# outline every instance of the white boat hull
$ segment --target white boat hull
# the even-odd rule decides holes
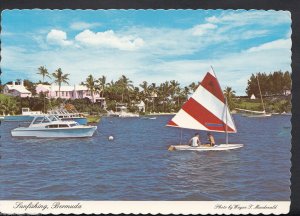
[[[270,117],[273,115],[271,114],[264,114],[260,115],[245,115],[248,117],[253,118],[257,118]]]
[[[216,145],[211,147],[211,146],[200,145],[199,147],[193,147],[189,145],[171,145],[169,148],[169,150],[179,150],[196,151],[222,151],[235,149],[242,148],[243,146],[243,144],[219,144],[221,145]]]
[[[88,126],[84,128],[81,127],[79,128],[72,127],[74,128],[49,128],[45,129],[41,128],[26,128],[22,127],[14,129],[10,132],[13,137],[27,137],[48,138],[68,138],[89,137],[93,136],[93,135],[97,128],[97,126]]]

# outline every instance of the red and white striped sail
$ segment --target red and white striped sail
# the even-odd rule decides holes
[[[219,83],[213,71],[207,72],[207,73],[202,81],[194,93],[186,103],[182,107],[180,111],[168,122],[167,126],[199,130],[221,132],[236,133],[237,131],[234,122],[227,106],[226,101]]]

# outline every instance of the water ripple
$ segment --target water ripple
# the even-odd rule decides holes
[[[224,152],[170,152],[166,150],[170,144],[178,144],[180,140],[180,130],[173,128],[164,127],[171,116],[158,116],[156,120],[146,120],[138,118],[103,118],[94,137],[85,139],[17,139],[11,137],[10,130],[18,126],[17,122],[4,122],[1,127],[0,166],[1,173],[0,184],[0,199],[21,199],[88,200],[289,200],[290,158],[291,139],[290,130],[285,127],[290,121],[289,116],[276,116],[264,119],[248,118],[234,115],[239,133],[230,135],[230,142],[245,144],[243,149]],[[183,142],[187,141],[195,131],[183,130]],[[215,133],[216,142],[224,142],[225,138],[224,134]],[[107,140],[110,135],[115,136],[113,141]],[[203,142],[205,138],[205,132],[201,132]]]

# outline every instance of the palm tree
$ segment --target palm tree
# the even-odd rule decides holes
[[[150,93],[150,96],[152,100],[152,112],[156,111],[155,110],[154,107],[155,99],[157,96],[157,90],[156,83],[152,83],[148,88]]]
[[[178,105],[179,103],[179,98],[178,96],[180,91],[180,87],[179,87],[180,85],[177,81],[173,80],[170,81],[171,89],[171,96],[173,101],[174,101],[176,96],[178,100],[177,101]]]
[[[94,92],[96,92],[98,90],[96,85],[96,81],[92,75],[89,75],[85,82],[84,83],[84,84],[88,89],[90,91],[93,103],[94,103]]]
[[[163,110],[165,113],[165,106],[168,101],[168,97],[170,96],[171,92],[171,86],[169,82],[170,81],[166,81],[163,83],[161,83],[158,89],[158,93],[159,99],[161,103],[163,106],[162,112]]]
[[[149,95],[149,87],[147,81],[143,81],[143,83],[139,85],[142,89],[142,97],[143,95],[142,101],[146,101],[146,105],[145,110],[145,112],[148,106],[148,98],[147,98]]]
[[[233,99],[235,96],[235,91],[231,89],[233,88],[230,87],[226,87],[224,91],[223,92],[225,96],[227,99],[227,103],[230,110],[234,108],[234,103]]]
[[[40,72],[36,73],[42,76],[43,83],[44,85],[44,81],[45,77],[47,77],[51,79],[50,75],[46,67],[44,66],[40,66],[38,69],[38,71]],[[44,99],[43,98],[44,102],[44,113],[46,112],[45,101],[45,95],[43,91]]]
[[[124,75],[122,75],[118,81],[116,83],[122,90],[122,103],[124,99],[124,94],[126,94],[127,92],[128,96],[128,100],[129,98],[129,93],[130,89],[133,89],[132,81]]]
[[[142,90],[144,97],[147,97],[148,93],[148,89],[149,91],[148,86],[149,88],[147,81],[143,81],[143,83],[139,85],[142,89]]]
[[[181,88],[179,94],[178,100],[179,99],[178,103],[178,107],[181,107],[181,105],[182,101],[187,101],[186,100],[188,99],[188,95],[190,94],[190,90],[189,87],[185,86],[182,90]],[[181,101],[180,100],[181,98],[183,100]]]
[[[195,83],[195,82],[192,82],[189,86],[191,92],[195,92],[197,88],[197,87],[200,85]]]
[[[54,81],[57,85],[58,83],[59,89],[59,98],[60,96],[60,91],[62,82],[63,83],[69,84],[68,82],[69,78],[67,77],[71,74],[63,74],[62,70],[61,69],[60,67],[59,69],[57,69],[53,74],[52,72],[52,76],[56,79]]]
[[[104,97],[104,94],[106,86],[106,78],[107,77],[103,76],[97,80],[99,84],[99,88],[101,92],[101,97]]]
[[[47,77],[51,79],[50,75],[46,67],[44,66],[40,66],[38,69],[38,71],[40,72],[36,73],[42,76],[43,84],[44,82],[45,77]]]

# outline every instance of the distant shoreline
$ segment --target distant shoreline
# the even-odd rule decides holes
[[[148,113],[150,114],[145,114],[145,116],[149,116],[162,115],[174,115],[177,113]]]

